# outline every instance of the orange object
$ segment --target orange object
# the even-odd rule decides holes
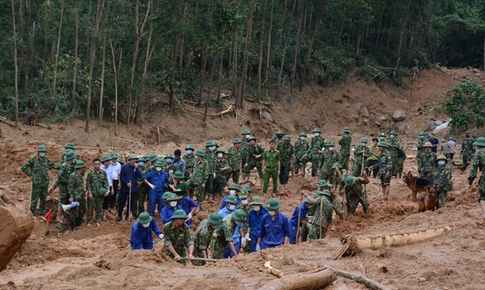
[[[47,224],[49,224],[51,219],[53,210],[51,208],[45,216],[45,218],[47,222]]]

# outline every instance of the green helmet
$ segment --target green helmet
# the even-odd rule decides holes
[[[176,210],[172,216],[172,219],[187,219],[188,217],[184,210],[182,209],[178,209],[180,210]]]
[[[227,195],[226,202],[226,203],[235,204],[239,203],[238,202],[238,198],[236,196],[230,195],[228,197]]]
[[[264,205],[264,204],[260,197],[258,196],[253,196],[250,203],[248,204],[251,205]]]
[[[241,134],[244,135],[250,135],[251,134],[249,130],[245,129],[246,130],[243,130]]]
[[[284,132],[281,130],[277,130],[275,133],[275,135],[284,135]]]
[[[327,181],[325,180],[320,180],[318,183],[318,187],[327,187],[328,185]]]
[[[307,136],[306,132],[302,131],[303,132],[300,132],[299,136],[305,136],[306,137]]]
[[[120,157],[118,157],[117,162],[121,164],[122,166],[124,164],[124,160]]]
[[[227,149],[223,151],[224,155],[230,155],[230,151]]]
[[[266,204],[266,206],[265,206],[267,210],[276,210],[280,208],[281,206],[281,205],[275,198],[271,198]]]
[[[76,150],[75,149],[75,148],[73,144],[74,143],[69,142],[65,144],[64,147],[66,149]]]
[[[205,158],[205,152],[201,150],[196,150],[195,153],[195,155],[200,156],[204,158]]]
[[[248,193],[246,190],[241,190],[240,195],[239,193],[239,197],[242,199],[246,199],[249,195],[249,191]]]
[[[368,142],[367,138],[362,138],[361,141],[361,143],[368,143]]]
[[[434,146],[429,142],[425,142],[423,146],[425,148],[431,148]]]
[[[332,169],[338,168],[342,168],[342,165],[340,163],[336,162],[332,165]]]
[[[315,203],[311,201],[307,198],[305,198],[304,201],[304,203],[312,204]]]
[[[252,192],[252,190],[250,186],[246,184],[245,183],[242,187],[242,189],[248,192]]]
[[[110,156],[108,155],[106,155],[102,157],[101,162],[103,163],[111,160]]]
[[[167,153],[164,157],[164,159],[171,158],[173,159],[174,158],[173,154],[169,153]]]
[[[180,171],[176,171],[173,176],[173,178],[179,179],[183,179],[185,177],[183,173]]]
[[[181,199],[174,193],[172,192],[171,191],[165,200],[168,201],[177,201]]]
[[[353,185],[355,182],[356,181],[354,177],[350,176],[347,176],[345,179],[345,183],[346,187],[348,185]]]
[[[350,133],[350,128],[348,127],[344,127],[343,130],[344,133]]]
[[[386,137],[385,133],[381,132],[379,135],[379,137]]]
[[[437,158],[437,160],[443,160],[447,161],[447,159],[445,155],[439,155]]]
[[[321,195],[330,196],[331,196],[331,192],[328,190],[320,190],[316,192],[314,196],[316,197],[320,197]]]
[[[388,148],[388,146],[387,142],[382,141],[378,143],[378,147]]]
[[[220,147],[216,149],[216,153],[220,153],[219,152],[224,154],[225,150],[222,148]]]
[[[158,157],[156,154],[151,154],[147,157],[149,157],[149,161],[152,162],[157,161]]]
[[[132,160],[133,159],[138,160],[138,158],[135,154],[131,154],[131,156],[130,154],[128,160]]]
[[[472,144],[475,146],[485,147],[485,137],[478,137],[474,143]]]
[[[233,140],[233,144],[241,144],[242,142],[240,138],[236,138]]]
[[[223,221],[223,220],[220,214],[218,213],[213,213],[209,216],[208,221],[210,223],[216,225],[221,225]]]
[[[255,140],[256,142],[256,138],[254,136],[250,136],[248,140],[248,141]]]
[[[331,141],[327,141],[325,144],[325,147],[334,147],[335,145],[334,141],[330,140]]]
[[[441,142],[446,142],[446,140],[444,139],[442,139]]]
[[[284,135],[283,140],[286,141],[291,141],[291,137],[288,135]]]
[[[424,136],[427,134],[423,131],[420,131],[419,134],[419,136]]]
[[[67,149],[71,151],[68,151],[66,150],[67,153],[65,153],[65,160],[71,160],[76,158],[76,153],[73,151],[69,149]]]
[[[164,193],[162,197],[162,199],[167,200],[170,196],[170,195],[173,193],[168,191]]]
[[[242,222],[246,221],[246,214],[243,210],[239,209],[237,209],[231,213],[232,218],[236,221]]]
[[[314,128],[313,133],[321,133],[321,132],[320,128]]]
[[[233,189],[239,191],[240,191],[240,187],[235,183],[233,183],[227,188],[229,189]]]
[[[165,165],[163,160],[162,159],[158,159],[155,164],[155,167],[163,167]]]
[[[451,136],[447,139],[449,140],[453,140],[455,139]]]
[[[99,191],[101,194],[105,194],[107,191],[107,189],[103,187],[101,187],[100,189],[99,187]]]
[[[210,139],[209,141],[207,141],[206,140],[205,147],[209,147],[213,145],[213,143]]]
[[[75,169],[85,168],[86,166],[85,162],[81,161],[83,160],[78,160],[74,166]]]
[[[45,145],[39,145],[37,149],[37,152],[47,152],[47,149]]]
[[[141,224],[151,223],[150,222],[152,221],[152,217],[146,212],[142,212],[138,217],[137,221]]]
[[[398,135],[398,132],[397,131],[393,129],[393,130],[390,131],[390,134],[393,135]]]
[[[113,159],[118,159],[119,157],[117,153],[113,152],[110,154],[110,158]]]
[[[189,144],[187,146],[186,144],[185,150],[194,150],[194,146]]]

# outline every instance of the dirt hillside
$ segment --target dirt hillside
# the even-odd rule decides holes
[[[451,207],[431,212],[417,213],[417,203],[411,201],[410,191],[401,180],[392,179],[390,201],[382,205],[379,180],[373,179],[367,187],[371,211],[370,218],[366,219],[360,206],[356,215],[343,221],[336,216],[325,240],[281,247],[241,256],[200,267],[184,267],[167,258],[159,247],[154,251],[130,251],[129,239],[131,225],[125,221],[117,223],[112,216],[98,228],[91,226],[81,226],[77,232],[59,232],[52,224],[46,237],[33,234],[23,246],[0,276],[0,289],[218,289],[227,288],[255,289],[276,278],[264,270],[263,263],[267,261],[286,275],[314,270],[325,265],[364,275],[394,289],[481,289],[485,283],[485,272],[482,266],[485,259],[485,224],[481,219],[481,211],[476,201],[478,190],[466,191],[468,172],[453,168],[454,190],[449,193],[448,203]],[[350,126],[355,145],[361,137],[375,136],[392,128],[399,130],[400,137],[407,150],[405,170],[417,173],[414,142],[419,131],[432,131],[437,123],[447,120],[436,108],[447,96],[450,89],[466,79],[475,79],[485,84],[485,73],[470,69],[442,69],[423,71],[416,80],[408,80],[399,89],[389,84],[378,84],[357,78],[350,79],[345,85],[333,88],[307,87],[291,102],[276,103],[270,100],[263,107],[248,102],[243,110],[238,110],[238,116],[209,117],[206,127],[202,127],[199,114],[190,113],[197,109],[189,105],[175,117],[167,117],[168,111],[162,108],[159,116],[153,120],[145,119],[128,129],[123,125],[119,126],[118,136],[114,136],[112,124],[92,125],[92,131],[89,135],[84,132],[84,124],[80,121],[73,124],[42,124],[36,127],[22,126],[20,131],[1,122],[0,154],[8,163],[0,177],[0,183],[10,189],[10,198],[27,209],[31,187],[30,180],[19,168],[32,155],[39,144],[45,144],[48,148],[47,156],[58,164],[66,142],[73,142],[82,158],[91,167],[91,160],[113,151],[123,155],[152,153],[165,154],[189,143],[201,148],[206,140],[216,139],[225,147],[246,128],[250,129],[264,146],[276,129],[281,129],[295,138],[301,130],[310,132],[314,126],[321,127],[325,138],[338,141],[343,126]],[[413,244],[365,251],[354,256],[331,260],[341,246],[339,238],[346,235],[367,236],[410,232],[445,225],[457,225],[436,238]],[[290,178],[286,199],[282,201],[281,211],[289,217],[301,198],[295,194],[300,187],[304,193],[313,193],[316,189],[313,178]],[[366,287],[353,281],[339,277],[328,289],[366,289]],[[213,204],[202,204],[202,211],[197,215],[195,225],[218,208]],[[403,121],[395,122],[391,118],[395,110],[404,110],[406,117]],[[271,99],[286,100],[288,95],[275,93]],[[449,128],[437,132],[438,138],[450,135]],[[160,145],[157,144],[157,126],[161,131]],[[455,132],[456,140],[462,141],[462,132]],[[224,98],[226,107],[232,102],[231,98]],[[55,179],[57,172],[51,171],[51,182]],[[475,134],[481,137],[481,130],[471,130]],[[256,183],[256,174],[252,173],[251,181]],[[262,195],[254,187],[253,195]]]

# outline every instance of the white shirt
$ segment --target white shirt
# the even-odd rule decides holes
[[[449,152],[450,150],[450,153],[456,153],[456,145],[455,141],[451,140],[448,141],[448,143],[450,148]]]
[[[121,170],[121,164],[118,162],[114,163],[111,163],[109,167],[111,172],[111,174],[110,178],[113,180],[118,180]]]
[[[100,169],[106,172],[107,177],[109,186],[110,187],[112,186],[111,171],[112,166],[105,167],[104,164],[101,164]]]

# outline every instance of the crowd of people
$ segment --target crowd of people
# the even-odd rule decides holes
[[[33,214],[45,215],[47,194],[59,188],[59,202],[57,218],[60,228],[69,227],[73,232],[82,224],[100,226],[101,221],[107,221],[107,212],[114,213],[117,221],[137,219],[132,228],[131,241],[132,249],[150,249],[154,248],[152,232],[164,241],[165,253],[178,261],[212,258],[229,258],[244,252],[252,252],[281,245],[324,238],[334,212],[342,218],[354,213],[360,203],[367,217],[370,213],[366,189],[370,177],[379,178],[382,186],[382,202],[388,202],[392,177],[401,178],[406,154],[396,131],[391,129],[388,139],[384,132],[369,142],[367,138],[362,138],[359,145],[353,146],[349,127],[344,127],[338,150],[334,141],[324,139],[319,128],[315,128],[309,143],[306,132],[300,132],[298,140],[292,144],[291,137],[278,130],[270,140],[268,149],[263,148],[249,130],[244,130],[241,138],[234,138],[232,147],[223,150],[216,141],[206,141],[203,151],[187,144],[183,157],[180,148],[163,156],[152,154],[139,157],[133,154],[124,160],[114,153],[92,160],[92,169],[85,175],[87,165],[76,152],[73,143],[67,143],[59,167],[46,157],[47,147],[41,144],[37,149],[37,153],[22,166],[22,170],[32,178],[32,195],[30,207]],[[439,193],[439,207],[446,207],[446,195],[453,187],[449,162],[457,151],[453,138],[441,141],[440,156],[436,155],[440,143],[433,135],[421,132],[416,143],[419,176],[433,181]],[[318,189],[314,194],[305,196],[304,201],[296,207],[290,219],[281,212],[277,194],[285,190],[290,176],[305,175],[309,161],[311,165],[310,175],[318,180]],[[469,181],[471,185],[478,169],[482,170],[485,163],[485,138],[474,139],[467,134],[460,151],[463,159],[462,170],[472,161]],[[219,203],[220,209],[201,222],[194,232],[191,219],[199,212],[201,203]],[[262,197],[254,195],[248,181],[253,168],[257,171],[259,181],[256,186]],[[485,214],[485,179],[479,181],[480,203]],[[47,171],[53,169],[58,169],[58,177],[50,188]],[[164,227],[159,228],[154,217],[159,216]],[[270,180],[272,181],[271,196],[267,193]],[[66,212],[63,206],[76,203]]]

